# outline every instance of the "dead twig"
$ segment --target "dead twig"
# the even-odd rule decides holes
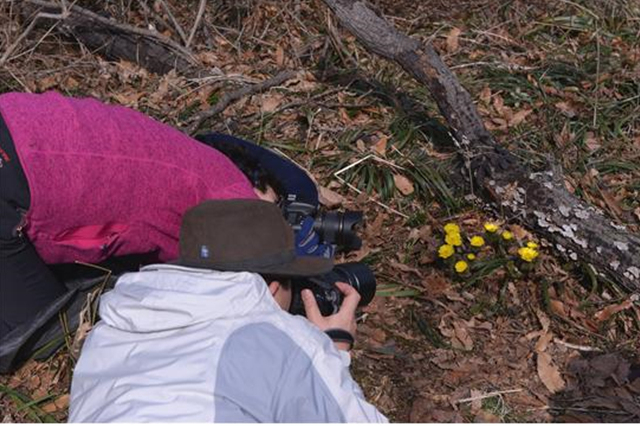
[[[165,0],[160,0],[160,2],[168,16],[172,24],[178,33],[186,47],[188,47],[189,43],[185,33],[181,26],[171,11],[168,5]]]
[[[460,399],[454,402],[457,404],[476,401],[485,399],[490,398],[496,396],[500,396],[505,394],[521,392],[524,390],[520,388],[515,389],[500,391],[489,392],[489,393],[472,397]]]
[[[200,0],[199,7],[195,21],[189,36],[187,40],[186,41],[185,46],[188,48],[193,40],[204,14],[206,6],[206,0]]]
[[[229,93],[225,93],[220,100],[210,109],[196,114],[192,119],[192,124],[187,127],[186,132],[191,135],[197,130],[204,121],[213,117],[225,110],[231,104],[247,96],[262,92],[275,86],[279,85],[296,76],[297,72],[288,70],[281,72],[276,76],[251,86],[246,86],[238,90]]]

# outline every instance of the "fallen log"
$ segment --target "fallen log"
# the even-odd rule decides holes
[[[607,276],[629,291],[640,291],[640,237],[629,232],[626,227],[615,223],[601,211],[573,195],[565,188],[562,172],[555,166],[544,172],[532,173],[527,166],[499,145],[486,128],[468,93],[430,44],[424,44],[399,32],[388,22],[378,16],[361,0],[324,0],[343,26],[357,38],[369,51],[395,62],[418,81],[427,87],[451,129],[456,143],[456,149],[483,197],[508,214],[519,218],[524,224],[549,240],[557,251],[571,259],[590,263],[599,273]]]
[[[26,0],[22,4],[27,9],[23,14],[36,12],[34,19],[59,21],[57,27],[63,34],[74,37],[94,52],[105,56],[110,59],[123,59],[138,64],[155,73],[164,74],[174,69],[184,74],[198,66],[198,62],[189,50],[163,35],[157,32],[117,22],[86,9],[75,5],[58,4],[42,0]]]

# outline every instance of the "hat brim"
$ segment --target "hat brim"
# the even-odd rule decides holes
[[[241,272],[250,272],[287,277],[311,277],[325,274],[331,271],[334,265],[333,260],[320,257],[306,256],[297,257],[290,262],[269,266],[253,266],[250,261],[244,262],[243,264],[206,261],[199,261],[191,259],[178,259],[168,263],[184,266],[222,271]]]

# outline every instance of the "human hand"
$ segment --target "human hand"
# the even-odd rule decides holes
[[[323,331],[334,329],[339,329],[347,331],[355,338],[357,328],[356,321],[356,310],[361,298],[360,295],[355,288],[343,282],[336,282],[335,285],[341,291],[344,296],[342,304],[339,311],[335,314],[328,316],[322,316],[316,301],[311,290],[304,289],[301,294],[306,314],[307,319]],[[337,348],[343,350],[350,350],[350,344],[345,342],[334,342]]]

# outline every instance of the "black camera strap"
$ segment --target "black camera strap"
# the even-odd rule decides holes
[[[349,343],[349,350],[352,348],[355,342],[354,336],[349,332],[343,329],[329,329],[324,331],[334,342],[345,343]]]

